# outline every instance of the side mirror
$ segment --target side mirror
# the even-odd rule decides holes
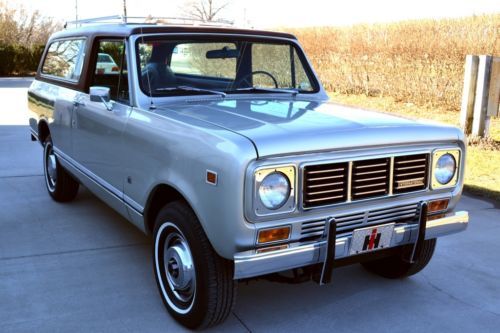
[[[105,106],[108,111],[112,111],[112,105],[110,101],[110,88],[106,87],[98,86],[91,86],[89,90],[90,97],[90,101],[95,102],[102,102]]]

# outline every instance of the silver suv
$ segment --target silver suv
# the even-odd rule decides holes
[[[431,259],[438,237],[464,230],[468,224],[468,212],[453,212],[462,192],[465,154],[464,136],[458,128],[430,124],[331,103],[296,38],[291,34],[208,26],[103,24],[65,30],[52,36],[48,43],[34,81],[28,93],[32,139],[42,143],[46,187],[53,199],[62,203],[73,200],[82,184],[141,230],[153,237],[154,270],[160,295],[171,316],[187,327],[200,328],[218,324],[226,318],[234,304],[238,280],[264,276],[281,281],[300,282],[312,279],[322,284],[330,282],[333,267],[359,262],[368,270],[389,278],[407,277],[422,270]],[[109,55],[110,70],[102,66],[102,54]],[[293,269],[293,275],[282,273]]]

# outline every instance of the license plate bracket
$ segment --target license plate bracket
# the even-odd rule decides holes
[[[390,247],[393,233],[395,225],[395,223],[391,223],[383,225],[373,226],[364,228],[354,229],[349,252],[349,255],[354,255],[366,253],[388,248]]]

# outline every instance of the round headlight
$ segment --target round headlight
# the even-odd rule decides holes
[[[456,163],[455,158],[450,154],[448,153],[441,156],[438,160],[435,168],[434,175],[436,179],[441,185],[445,185],[449,183],[455,175],[456,167]]]
[[[272,172],[263,179],[258,190],[260,200],[265,207],[272,210],[277,209],[283,206],[290,196],[290,192],[291,188],[290,183],[288,179],[283,173],[279,172]]]

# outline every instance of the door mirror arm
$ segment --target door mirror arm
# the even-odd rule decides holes
[[[93,86],[89,88],[90,97],[90,101],[95,102],[102,102],[108,111],[112,111],[113,109],[113,103],[110,99],[110,88],[106,87],[98,86]]]

